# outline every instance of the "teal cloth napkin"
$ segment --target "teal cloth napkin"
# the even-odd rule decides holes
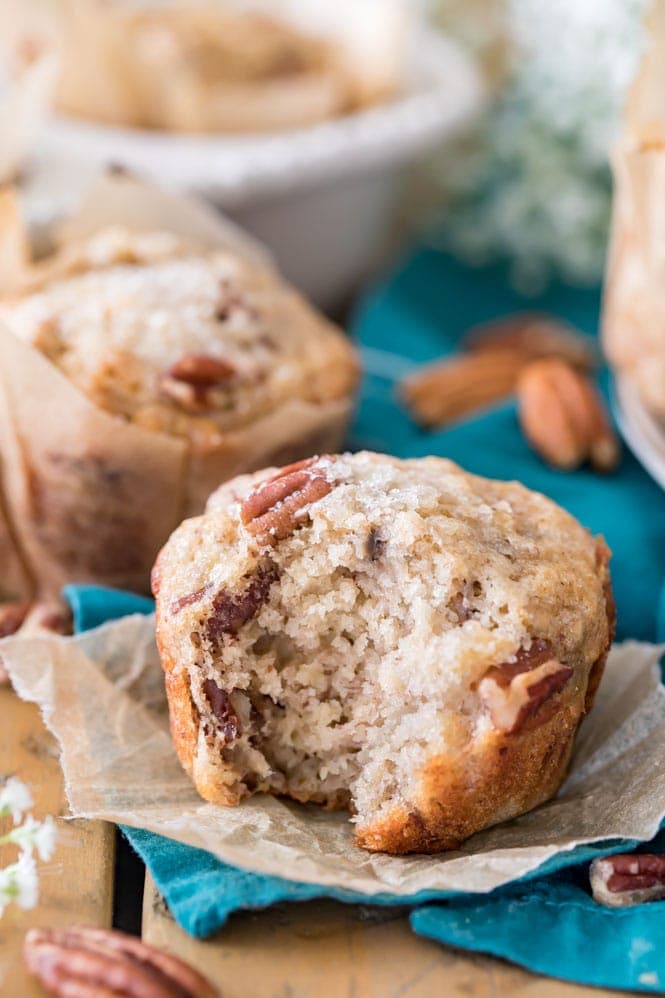
[[[354,324],[367,372],[350,444],[405,456],[436,454],[452,458],[478,474],[516,479],[555,498],[592,530],[604,534],[615,555],[612,564],[619,615],[619,636],[653,640],[665,638],[665,496],[627,452],[616,475],[603,479],[585,470],[566,475],[547,468],[531,453],[518,431],[514,406],[508,403],[446,431],[426,433],[418,429],[395,402],[395,382],[408,370],[453,349],[460,334],[470,325],[516,309],[541,309],[561,315],[591,334],[597,332],[599,293],[554,286],[541,299],[524,302],[509,290],[502,268],[471,270],[438,253],[424,250],[415,254],[392,278],[369,295],[358,310]],[[414,906],[410,921],[415,931],[458,947],[492,953],[543,973],[591,985],[665,993],[665,950],[659,945],[665,926],[665,901],[624,911],[608,911],[594,904],[588,893],[588,863],[592,856],[632,845],[624,842],[587,847],[557,856],[528,879],[481,897],[424,892],[407,900]],[[146,863],[177,921],[193,935],[204,937],[217,930],[234,910],[325,896],[348,902],[403,904],[404,900],[385,895],[370,898],[348,892],[253,874],[226,865],[209,854],[144,831],[126,828],[124,832]],[[151,600],[91,587],[69,587],[66,592],[74,609],[77,631],[130,612],[151,612]],[[648,848],[665,850],[665,832]]]
[[[510,290],[501,267],[473,270],[438,253],[424,250],[411,258],[403,269],[365,301],[358,312],[355,325],[361,345],[367,373],[351,446],[386,451],[405,458],[433,454],[449,457],[475,473],[495,478],[514,479],[553,498],[595,533],[603,534],[613,552],[612,575],[618,611],[618,639],[665,640],[665,606],[661,606],[665,580],[665,496],[629,452],[625,451],[618,473],[602,477],[586,469],[570,474],[548,468],[531,451],[519,431],[513,402],[449,429],[432,433],[420,430],[395,402],[395,379],[417,366],[454,349],[461,334],[473,324],[520,309],[541,310],[559,315],[590,334],[597,334],[600,303],[599,292],[554,285],[542,298],[523,300]],[[606,372],[601,381],[607,392]]]

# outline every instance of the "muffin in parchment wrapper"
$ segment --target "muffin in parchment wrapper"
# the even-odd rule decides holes
[[[13,274],[13,292],[5,287],[0,303],[0,443],[3,502],[15,546],[42,596],[56,593],[66,581],[88,581],[140,591],[148,590],[150,568],[161,545],[182,519],[202,510],[209,492],[235,474],[340,448],[352,408],[358,370],[354,351],[342,333],[315,312],[279,278],[266,253],[234,227],[194,201],[157,192],[130,177],[118,174],[101,179],[76,216],[51,232],[57,251],[35,262],[7,264],[5,272]],[[3,227],[4,258],[20,252],[22,238]],[[19,220],[9,198],[0,204],[8,224]]]
[[[605,352],[615,371],[630,384],[648,410],[661,419],[665,416],[665,1],[656,0],[647,17],[645,51],[627,101],[621,132],[613,156],[614,194],[612,226],[603,311],[603,339]]]

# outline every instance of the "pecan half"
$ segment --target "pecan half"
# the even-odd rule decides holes
[[[456,357],[427,367],[409,376],[401,383],[400,394],[404,403],[418,423],[426,427],[440,427],[454,422],[507,398],[514,392],[520,372],[530,359],[523,351],[506,349],[493,351],[488,349],[477,353]]]
[[[590,881],[594,900],[609,907],[624,907],[665,898],[665,855],[649,854],[619,854],[593,860],[590,867]]]
[[[274,543],[291,535],[297,528],[305,523],[305,509],[313,503],[321,499],[332,491],[333,485],[325,476],[322,469],[318,464],[320,457],[314,457],[285,467],[277,474],[263,482],[249,493],[241,505],[240,513],[242,522],[250,533],[264,543]]]
[[[262,605],[266,602],[272,585],[279,577],[277,566],[271,561],[260,564],[249,580],[245,589],[239,593],[233,594],[225,589],[220,590],[213,599],[212,611],[207,623],[207,636],[213,644],[219,644],[225,635],[236,635],[241,627],[254,617]]]
[[[32,929],[27,933],[24,944],[24,958],[30,973],[37,977],[48,993],[65,998],[69,996],[122,995],[137,998],[214,998],[219,993],[204,977],[186,963],[138,939],[117,931],[78,927],[66,929]]]
[[[588,460],[597,471],[606,472],[612,470],[619,461],[620,448],[601,399],[590,380],[563,361],[556,359],[546,359],[533,362],[522,371],[518,385],[519,418],[524,433],[533,447],[548,463],[563,470],[573,470]]]
[[[204,693],[218,724],[218,730],[226,742],[231,742],[241,735],[241,726],[238,718],[232,706],[228,693],[220,688],[212,679],[206,679],[203,684]]]
[[[529,718],[533,717],[547,700],[561,690],[573,674],[573,668],[561,663],[552,657],[551,647],[546,642],[536,639],[528,649],[520,649],[514,662],[506,662],[490,668],[479,683],[478,693],[496,728],[507,734],[517,733]]]
[[[464,336],[463,347],[470,352],[517,350],[532,359],[543,357],[558,357],[580,370],[588,371],[593,369],[597,361],[597,353],[592,340],[564,322],[548,315],[535,313],[517,313],[493,320],[472,328]]]
[[[30,602],[15,601],[0,605],[0,638],[7,637],[16,633],[23,623],[30,609]]]
[[[188,412],[197,413],[208,411],[221,403],[226,395],[222,389],[236,376],[236,368],[226,359],[203,354],[190,354],[182,357],[171,366],[160,382],[160,391],[166,396]]]

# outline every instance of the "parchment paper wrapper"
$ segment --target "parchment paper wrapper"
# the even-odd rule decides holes
[[[613,157],[614,195],[611,240],[606,281],[603,322],[604,347],[611,363],[634,384],[644,403],[658,416],[665,417],[665,0],[656,0],[648,16],[645,53],[627,102],[620,136]]]
[[[426,889],[484,892],[532,871],[555,854],[580,844],[615,838],[648,839],[655,835],[665,811],[665,690],[660,683],[657,662],[663,648],[629,642],[612,650],[594,709],[581,728],[569,777],[556,799],[525,816],[472,837],[460,851],[435,857],[390,857],[367,853],[352,844],[352,827],[346,815],[257,795],[235,808],[223,808],[201,801],[180,767],[170,739],[162,677],[154,641],[154,619],[134,615],[72,639],[15,637],[0,642],[0,652],[19,696],[39,704],[47,724],[59,739],[68,800],[74,816],[105,819],[147,829],[209,851],[232,865],[299,881],[331,885],[370,894],[387,892],[402,896]]]
[[[42,595],[57,593],[66,581],[92,581],[142,592],[149,588],[149,572],[158,549],[183,518],[201,511],[210,492],[233,475],[339,448],[352,409],[350,398],[316,405],[295,398],[246,427],[225,433],[219,446],[204,453],[193,451],[184,439],[145,430],[97,408],[39,352],[0,327],[0,449],[3,477],[2,488],[11,531]],[[237,228],[192,199],[160,192],[128,176],[108,176],[95,185],[76,216],[50,233],[57,245],[88,234],[113,221],[136,229],[165,228],[209,246],[232,247],[259,267],[272,267],[267,254]],[[15,245],[17,255],[22,241],[5,233],[1,242],[6,259]],[[18,283],[30,274],[8,260],[6,272]]]

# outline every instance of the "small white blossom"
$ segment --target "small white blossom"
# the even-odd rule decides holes
[[[38,883],[36,863],[32,855],[24,851],[16,862],[5,868],[0,870],[0,917],[9,903],[13,902],[23,909],[31,909],[36,905],[38,896]]]
[[[14,826],[0,836],[0,846],[14,846],[19,852],[18,859],[0,871],[0,918],[8,904],[14,903],[23,908],[35,907],[38,895],[38,879],[35,852],[42,861],[50,860],[55,847],[56,828],[53,818],[48,817],[42,822],[29,815],[20,821],[34,803],[29,788],[21,781],[12,777],[0,789],[0,818],[11,815]]]
[[[10,777],[0,789],[0,817],[10,814],[15,825],[21,818],[33,805],[33,799],[29,789],[26,784],[14,777]]]
[[[8,833],[1,841],[14,844],[23,850],[29,852],[36,850],[41,860],[51,859],[55,846],[56,829],[52,818],[48,817],[42,822],[36,820],[29,815],[22,825],[16,827]]]
[[[608,154],[615,137],[620,110],[639,55],[641,42],[641,16],[646,0],[505,0],[505,31],[512,44],[507,85],[496,103],[479,123],[471,150],[451,145],[433,165],[432,179],[446,205],[443,241],[462,256],[480,264],[496,256],[511,258],[515,282],[525,290],[535,290],[554,272],[583,283],[597,281],[602,273],[611,204],[611,189]],[[462,0],[434,0],[434,5],[445,14],[448,29],[455,27],[454,11],[466,8]]]
[[[57,835],[55,823],[52,817],[48,816],[39,826],[35,835],[34,842],[37,853],[42,861],[47,861],[51,859],[55,848],[56,835]]]

